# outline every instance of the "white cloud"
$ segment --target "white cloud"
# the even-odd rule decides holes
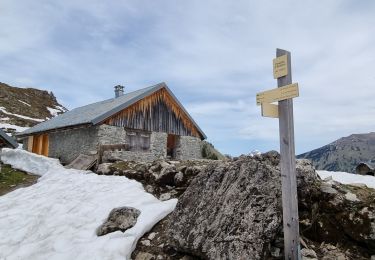
[[[51,90],[71,108],[113,96],[112,86],[120,83],[125,85],[128,91],[164,81],[168,84],[202,127],[213,143],[219,143],[224,152],[238,149],[238,153],[244,152],[255,143],[261,146],[268,141],[267,147],[278,149],[277,120],[260,118],[260,109],[255,104],[255,93],[276,87],[276,82],[272,77],[272,61],[277,46],[292,51],[293,79],[299,83],[301,96],[295,100],[295,118],[297,151],[302,152],[319,146],[349,133],[374,131],[375,125],[371,119],[374,113],[372,98],[375,94],[373,66],[375,47],[375,5],[370,1],[285,1],[190,1],[180,2],[170,1],[156,2],[143,0],[107,2],[99,1],[25,1],[21,2],[4,0],[0,12],[0,35],[2,40],[0,44],[0,81],[16,85],[30,85]]]

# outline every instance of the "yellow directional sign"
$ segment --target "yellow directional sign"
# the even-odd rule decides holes
[[[270,90],[258,93],[256,96],[256,99],[257,105],[261,105],[263,103],[271,103],[283,100],[292,98],[297,97],[299,96],[299,92],[298,83],[294,83],[285,86]]]
[[[266,117],[277,118],[279,117],[278,112],[278,105],[266,103],[262,103],[261,106],[262,116]]]
[[[282,55],[284,56],[280,56],[274,59],[273,60],[273,74],[275,79],[288,75],[288,68],[287,63],[288,65],[287,55]]]

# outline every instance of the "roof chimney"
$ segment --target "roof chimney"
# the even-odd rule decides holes
[[[117,98],[123,95],[124,93],[124,86],[118,85],[114,87],[115,89],[115,97]]]

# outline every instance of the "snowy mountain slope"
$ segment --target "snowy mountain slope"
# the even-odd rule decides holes
[[[175,208],[177,200],[160,201],[150,194],[145,192],[141,184],[125,177],[97,175],[92,172],[66,169],[59,164],[58,160],[32,154],[22,150],[3,149],[1,159],[4,163],[11,164],[13,167],[43,176],[34,185],[14,191],[0,197],[0,259],[125,259],[129,259],[138,239]],[[118,231],[98,238],[95,233],[96,228],[101,225],[113,208],[122,206],[134,207],[142,211],[135,226],[124,233]]]
[[[30,88],[19,88],[10,86],[0,82],[0,128],[9,134],[12,134],[26,130],[28,128],[64,112],[68,110],[58,103],[53,93],[41,90]]]
[[[375,166],[375,132],[364,134],[353,134],[347,137],[341,138],[327,145],[303,154],[296,156],[300,159],[310,159],[317,170],[321,170],[351,172],[355,172],[355,168],[359,163],[364,162],[373,167]]]

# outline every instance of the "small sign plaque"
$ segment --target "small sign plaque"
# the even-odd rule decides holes
[[[270,90],[258,93],[256,96],[256,99],[257,105],[261,105],[263,103],[271,103],[283,100],[292,98],[297,97],[299,96],[299,92],[298,83],[294,83],[285,86]]]
[[[261,106],[261,110],[263,118],[264,117],[278,118],[278,105],[266,103],[262,103]]]
[[[275,79],[288,75],[288,68],[287,63],[288,65],[287,59],[287,55],[284,55],[273,59],[273,74]]]

